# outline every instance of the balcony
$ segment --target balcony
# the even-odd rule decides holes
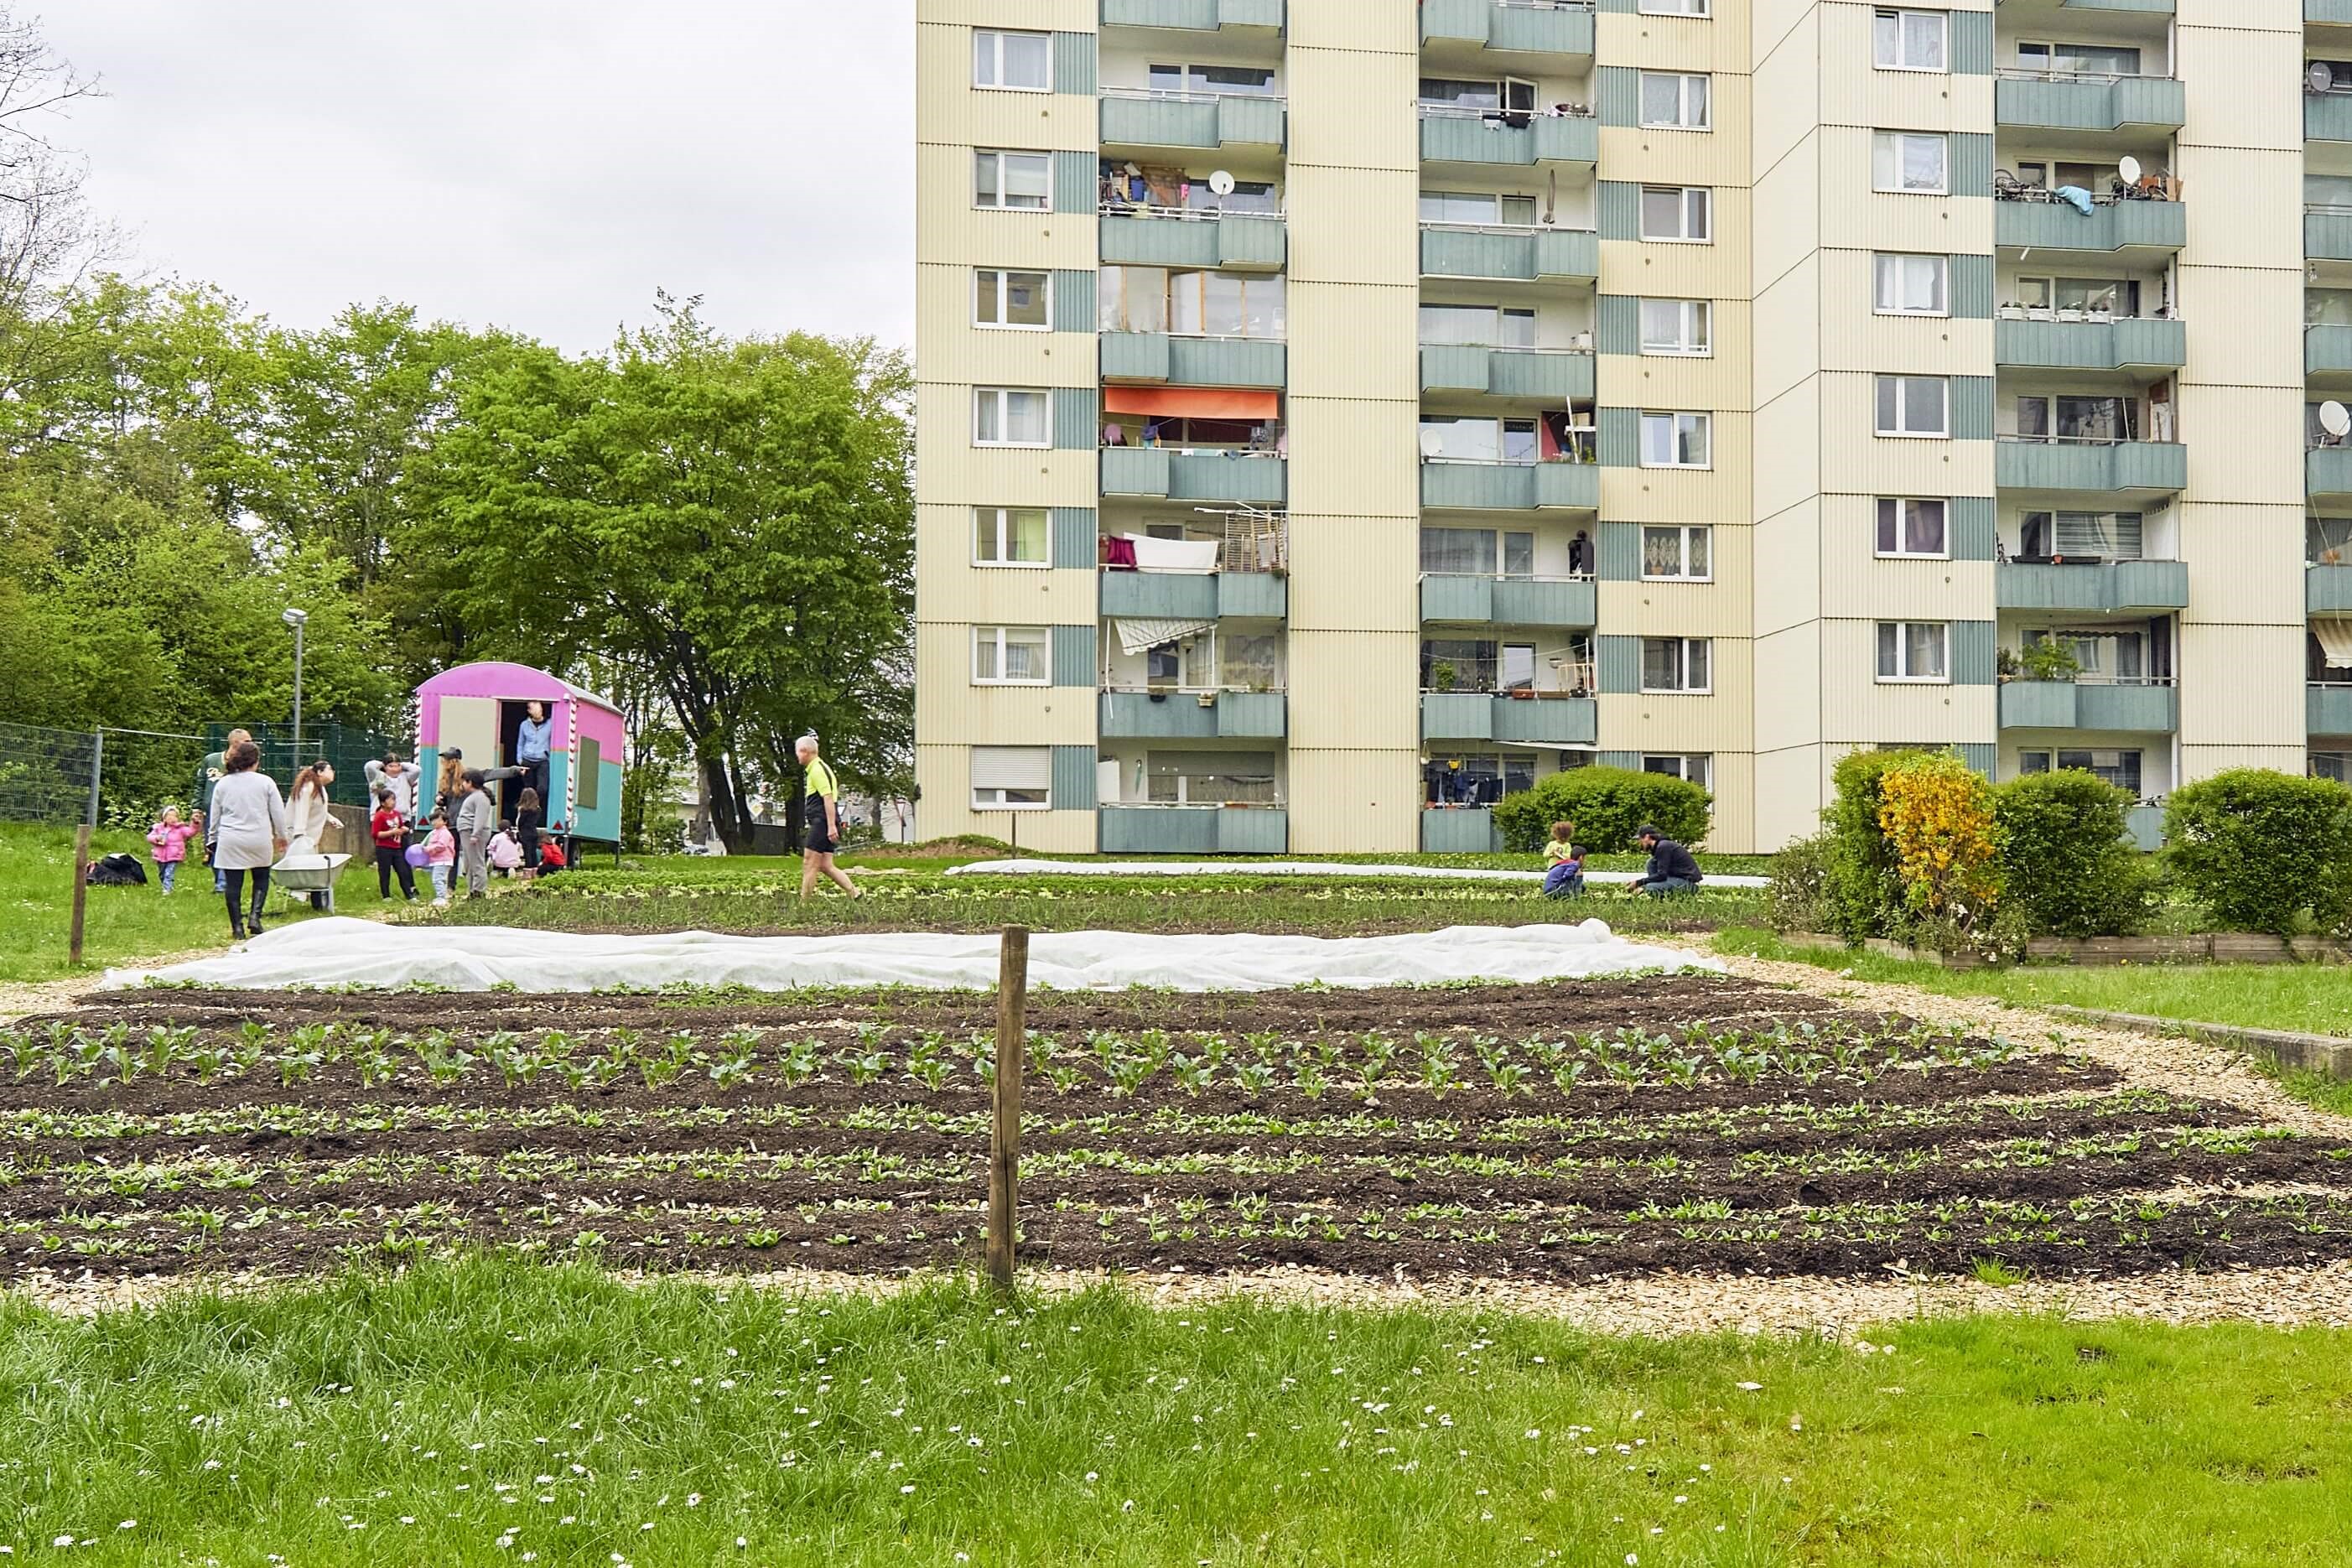
[[[2001,489],[2117,496],[2133,495],[2151,498],[2181,490],[2186,485],[2186,447],[2179,443],[2137,441],[2112,442],[2071,438],[2003,437],[1996,440],[1996,481]]]
[[[2305,328],[2305,366],[2307,377],[2352,376],[2352,325],[2314,325]]]
[[[1540,114],[1511,117],[1526,123],[1511,123],[1491,112],[1441,112],[1423,108],[1421,121],[1421,157],[1424,163],[1530,167],[1548,164],[1594,165],[1598,156],[1598,120],[1591,115]]]
[[[1589,352],[1491,348],[1473,345],[1424,345],[1420,352],[1422,391],[1466,391],[1501,397],[1535,399],[1552,405],[1595,395],[1594,358]]]
[[[2306,93],[2305,97],[2305,134],[2307,142],[2352,142],[2352,92],[2339,92],[2322,94]]]
[[[1214,150],[1235,147],[1279,150],[1286,144],[1286,102],[1279,98],[1248,95],[1162,93],[1106,90],[1100,100],[1100,140],[1106,147]]]
[[[1599,468],[1596,465],[1572,462],[1521,463],[1456,461],[1424,461],[1422,466],[1422,504],[1424,509],[1529,511],[1539,510],[1597,510],[1600,492]]]
[[[2315,565],[2306,566],[2306,611],[2310,616],[2352,614],[2352,565]]]
[[[2075,682],[2011,680],[1999,687],[1999,722],[2002,729],[2084,731],[2107,732],[2172,733],[2178,729],[2177,690],[2172,685],[2110,685]]]
[[[1191,574],[1120,570],[1101,572],[1098,596],[1100,615],[1108,616],[1191,621],[1232,618],[1282,619],[1286,614],[1286,578],[1268,573]]]
[[[1223,29],[1263,29],[1279,31],[1285,25],[1286,0],[1101,0],[1100,22],[1103,26],[1131,26],[1189,31],[1213,31]]]
[[[1500,836],[1494,824],[1492,810],[1483,807],[1424,808],[1421,814],[1420,849],[1426,854],[1480,854],[1499,852],[1502,848]]]
[[[2311,735],[2352,736],[2352,685],[2341,684],[2325,685],[2314,683],[2307,689],[2306,731]]]
[[[2144,853],[2152,853],[2161,848],[2164,841],[2165,808],[2160,805],[2137,805],[2126,810],[2126,837],[2136,848]]]
[[[1421,270],[1423,276],[1530,281],[1597,281],[1599,268],[1599,238],[1596,231],[1550,227],[1523,228],[1423,225],[1421,235]]]
[[[2045,310],[2035,316],[2010,313],[2012,308],[2005,307],[1996,324],[1996,363],[2001,367],[2156,373],[2186,365],[2186,328],[2181,321],[2140,318],[2057,320]]]
[[[1098,727],[1104,739],[1282,739],[1286,731],[1286,698],[1284,692],[1231,690],[1101,691]]]
[[[1105,263],[1161,267],[1280,271],[1286,262],[1286,221],[1279,215],[1218,214],[1179,209],[1106,206],[1099,226],[1099,258]]]
[[[1286,493],[1286,460],[1276,454],[1236,451],[1184,451],[1165,447],[1107,447],[1100,450],[1101,491],[1105,496],[1140,497],[1152,500],[1281,505]]]
[[[2306,206],[2305,220],[2305,240],[2306,258],[2321,260],[2352,260],[2352,210],[2328,206],[2315,207]]]
[[[2352,497],[2352,446],[2313,447],[2306,452],[2306,483],[2308,495],[2312,497]]]
[[[1279,806],[1136,805],[1102,806],[1098,812],[1098,849],[1104,854],[1245,855],[1280,854],[1287,851],[1287,812]]]
[[[1996,603],[2000,609],[2108,612],[2180,610],[2189,605],[2189,578],[2185,562],[2144,560],[2074,564],[2004,562],[1996,566]]]
[[[1597,624],[1597,590],[1593,579],[1505,578],[1476,575],[1430,574],[1421,579],[1420,615],[1423,622],[1466,625],[1485,624],[1535,628],[1588,628]]]
[[[1477,741],[1566,745],[1594,745],[1597,739],[1597,702],[1593,700],[1549,693],[1520,699],[1485,693],[1430,693],[1423,694],[1423,739],[1435,741]]]
[[[1589,59],[1594,53],[1595,22],[1590,5],[1538,5],[1498,0],[1423,0],[1421,37],[1423,44],[1475,45],[1489,52],[1553,57],[1553,64],[1566,65]]]
[[[1176,336],[1158,333],[1105,332],[1100,336],[1100,367],[1103,381],[1224,387],[1283,387],[1286,382],[1286,344],[1276,340]]]
[[[2133,266],[2154,267],[2186,245],[2186,209],[2181,202],[2148,200],[2101,201],[2087,216],[2068,204],[2044,199],[2004,199],[1995,201],[1996,242],[1999,246],[2121,261]]]
[[[2352,0],[2305,0],[2305,21],[2311,24],[2352,26]]]
[[[2109,77],[2004,70],[1996,83],[1996,122],[2000,127],[2109,134],[2129,132],[2152,138],[2179,130],[2185,122],[2185,92],[2180,80],[2158,77]]]

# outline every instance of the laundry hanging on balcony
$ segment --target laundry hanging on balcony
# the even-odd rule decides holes
[[[1214,420],[1246,423],[1270,423],[1279,416],[1279,394],[1267,390],[1192,387],[1152,387],[1113,385],[1103,389],[1103,409],[1108,415]]]
[[[1134,656],[1213,630],[1215,625],[1214,621],[1164,618],[1120,618],[1114,623],[1122,650],[1126,655]]]
[[[1218,570],[1220,547],[1219,541],[1170,540],[1142,535],[1121,535],[1132,547],[1132,564],[1139,570],[1150,572],[1207,574]]]
[[[2318,618],[2311,623],[2313,634],[2318,641],[2327,666],[2333,668],[2352,668],[2352,619],[2339,618]]]

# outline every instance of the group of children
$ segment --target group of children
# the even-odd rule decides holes
[[[416,899],[412,869],[420,866],[428,871],[435,907],[446,907],[451,899],[462,846],[447,801],[434,809],[420,842],[411,845],[412,826],[391,789],[379,786],[370,822],[371,837],[375,846],[381,896],[390,898],[390,879],[396,874],[407,900]],[[525,788],[519,797],[516,819],[500,822],[483,847],[485,874],[509,879],[520,869],[541,877],[564,869],[568,862],[559,837],[542,834],[542,807],[536,789]],[[465,801],[478,794],[488,805],[487,791],[472,783],[457,802],[457,822],[471,823],[486,815],[480,807],[468,811]]]

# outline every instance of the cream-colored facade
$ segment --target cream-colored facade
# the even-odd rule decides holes
[[[1837,759],[1858,747],[1954,746],[1988,774],[2091,766],[2155,805],[2175,784],[2242,763],[2337,773],[2352,759],[2352,454],[2326,404],[2352,397],[2352,0],[919,0],[919,828],[1061,851],[1310,853],[1487,848],[1493,800],[1556,769],[1601,762],[1700,778],[1717,795],[1712,848],[1769,849],[1813,829]]]

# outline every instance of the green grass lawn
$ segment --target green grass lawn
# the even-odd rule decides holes
[[[589,1270],[485,1261],[76,1321],[0,1306],[0,1539],[16,1561],[46,1560],[69,1541],[77,1562],[1022,1564],[1860,1565],[2069,1563],[2070,1568],[2341,1564],[2352,1521],[2352,1333],[1982,1319],[1892,1327],[1864,1337],[1895,1348],[1873,1355],[1817,1342],[1607,1339],[1496,1313],[1349,1312],[1239,1304],[1151,1310],[1119,1290],[1006,1308],[950,1284],[878,1302],[673,1283],[632,1291]]]
[[[226,903],[212,892],[212,873],[199,862],[191,862],[181,874],[177,891],[168,899],[161,894],[142,830],[101,830],[93,836],[92,859],[114,851],[137,854],[151,878],[144,887],[97,887],[87,889],[84,973],[153,955],[228,944]],[[68,963],[75,828],[38,825],[0,824],[0,981],[29,982],[62,978],[76,973]],[[362,868],[341,884],[347,905],[375,906],[373,873]],[[291,900],[273,898],[270,909],[279,921],[306,918]]]

